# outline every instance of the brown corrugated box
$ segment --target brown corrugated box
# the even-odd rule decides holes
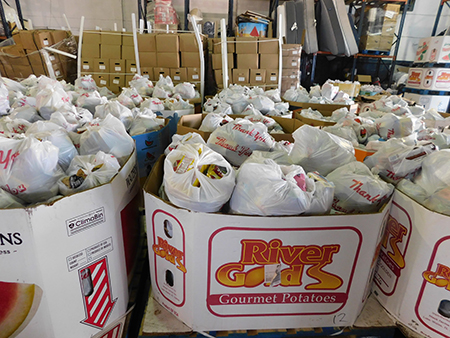
[[[138,34],[137,36],[138,46],[139,52],[156,52],[156,34],[151,33],[149,34]]]
[[[121,45],[103,45],[103,43],[100,47],[100,54],[101,58],[108,59],[121,58]]]
[[[256,86],[265,84],[266,80],[266,71],[262,69],[250,69],[250,81],[249,81],[251,85],[255,85]]]
[[[273,69],[278,68],[279,64],[279,54],[260,54],[260,61],[259,68],[262,69]]]
[[[93,78],[98,86],[101,87],[109,87],[110,81],[109,82],[110,77],[109,74],[95,74],[94,73]]]
[[[140,64],[142,67],[157,67],[157,53],[155,52],[139,52],[139,56]]]
[[[260,37],[258,40],[259,48],[259,53],[262,54],[278,54],[279,52],[279,43],[277,39],[269,38],[264,38]]]
[[[302,46],[301,44],[283,44],[282,47],[282,56],[301,56]]]
[[[58,54],[48,51],[48,53],[49,59],[52,64],[59,63],[61,62],[60,57]]]
[[[258,69],[259,67],[259,54],[237,54],[237,57],[236,68],[241,69]]]
[[[190,68],[199,68],[200,66],[200,56],[198,52],[181,52],[181,67]]]
[[[97,73],[110,73],[110,66],[109,59],[103,59],[95,58],[97,59],[93,59],[93,64],[94,72]]]
[[[122,36],[121,32],[113,31],[102,31],[100,35],[100,44],[103,45],[114,45],[112,46],[122,45]]]
[[[284,57],[283,55],[282,60],[282,68],[285,69],[299,69],[300,67],[300,57],[298,56],[290,56]]]
[[[125,62],[126,64],[125,60],[121,59],[110,59],[109,61],[109,65],[110,73],[122,73],[122,74],[126,73]]]
[[[13,67],[14,71],[14,77],[17,78],[22,79],[26,78],[30,75],[33,74],[33,70],[31,66],[29,64],[27,65],[16,65]]]
[[[137,68],[136,61],[134,60],[126,60],[125,65],[126,69],[126,73],[133,74],[137,73]]]
[[[53,41],[55,44],[69,37],[70,32],[63,30],[52,30],[51,33]]]
[[[301,73],[299,69],[283,69],[282,72],[282,77],[290,77],[288,78],[299,80],[300,78]]]
[[[216,53],[221,53],[221,39],[219,38],[215,38],[211,39],[212,41],[212,47],[213,53],[218,54]],[[235,39],[234,37],[230,37],[228,38],[227,39],[227,53],[234,53],[235,51]]]
[[[82,58],[81,61],[81,72],[89,73],[93,73],[94,71],[94,59],[92,58]],[[30,61],[31,63],[31,58]]]
[[[236,84],[245,84],[249,83],[249,69],[233,69],[232,71],[233,77],[232,75],[233,83]]]
[[[222,54],[211,54],[212,62],[212,69],[215,70],[222,69]],[[232,53],[228,53],[227,56],[228,63],[228,67],[229,69],[234,68],[234,54]]]
[[[32,33],[35,45],[36,45],[37,49],[41,49],[45,47],[49,47],[53,45],[54,43],[51,31],[45,30],[34,30],[36,31],[32,31]],[[26,49],[28,48],[23,47]]]
[[[83,33],[82,42],[84,47],[84,44],[95,44],[100,45],[101,42],[100,37],[100,31],[83,31]]]
[[[187,68],[188,82],[199,82],[200,80],[200,69],[198,68]]]
[[[158,81],[160,77],[160,75],[165,76],[163,77],[170,76],[170,70],[169,68],[159,67],[154,67],[153,70],[153,79],[154,81]]]
[[[359,45],[361,50],[379,50],[380,46],[380,36],[378,35],[371,36],[363,35],[365,36],[361,36]]]
[[[179,35],[177,34],[157,34],[156,37],[156,51],[159,52],[171,52],[176,53],[174,52],[179,52]]]
[[[56,64],[52,64],[53,71],[55,75],[55,76],[58,80],[62,79],[65,75],[63,67],[59,64],[58,63]]]
[[[391,35],[385,36],[381,35],[383,36],[380,36],[379,49],[381,51],[389,51],[391,50],[394,37]]]
[[[129,32],[122,32],[122,45],[125,46],[133,46],[134,48],[134,43],[133,34]]]
[[[157,67],[168,68],[179,68],[180,66],[180,57],[178,52],[157,52],[156,55],[157,63]]]
[[[109,86],[110,90],[116,93],[120,92],[121,88],[125,86],[125,75],[116,75],[111,74],[109,83],[110,82]]]
[[[143,77],[147,77],[148,79],[152,80],[154,79],[153,72],[153,68],[151,67],[141,67],[141,74]]]
[[[121,58],[124,59],[135,59],[135,53],[134,46],[124,45],[122,45],[121,48]]]
[[[195,34],[189,33],[182,33],[184,34],[179,34],[179,47],[181,52],[199,52],[199,49]]]
[[[215,71],[214,69],[215,81],[216,79],[216,84],[219,85],[223,84],[223,73],[222,69],[216,69]],[[230,83],[232,80],[232,71],[230,67],[228,70],[228,82]]]
[[[176,68],[174,69],[170,69],[170,76],[174,82],[186,82],[188,81],[187,74],[187,69],[185,68]]]
[[[235,49],[237,54],[257,54],[258,52],[258,38],[246,37],[237,37],[235,38],[236,44]]]
[[[125,86],[127,87],[129,86],[129,82],[133,80],[134,76],[135,75],[125,75]]]
[[[278,76],[279,70],[277,69],[267,69],[266,72],[266,83],[271,84],[278,84]]]
[[[100,45],[98,44],[87,44],[83,43],[82,48],[82,58],[99,58],[100,56]]]

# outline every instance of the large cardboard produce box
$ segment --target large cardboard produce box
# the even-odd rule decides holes
[[[418,47],[416,53],[415,62],[419,63],[423,62],[440,63],[446,63],[450,62],[450,36],[437,36],[433,37],[424,38],[419,41]]]
[[[450,100],[450,96],[444,95],[424,95],[412,93],[405,93],[404,96],[406,98],[414,101],[418,104],[423,106],[427,110],[433,108],[440,112],[447,112],[449,106]]]
[[[450,91],[450,69],[446,68],[423,68],[424,74],[422,80],[421,89],[431,90],[438,91]]]
[[[306,327],[348,326],[353,324],[361,310],[370,289],[371,274],[375,267],[378,245],[381,240],[390,207],[390,203],[379,213],[373,214],[293,217],[259,217],[212,213],[201,213],[179,208],[159,198],[157,194],[162,182],[164,157],[161,157],[153,168],[144,188],[151,282],[155,299],[165,308],[194,330],[222,330]]]
[[[417,332],[427,337],[450,337],[449,293],[450,266],[449,262],[450,252],[450,238],[449,217],[429,210],[419,204],[401,192],[395,191],[392,207],[382,245],[375,275],[373,290],[379,301],[389,312],[402,323]]]
[[[287,101],[285,101],[289,103],[290,109],[289,107],[290,110],[301,109],[306,109],[311,108],[315,110],[317,110],[323,114],[321,115],[331,116],[331,113],[337,109],[346,108],[352,113],[357,113],[358,111],[358,104],[347,105],[339,104],[325,104],[309,103],[303,102]]]
[[[51,205],[42,204],[31,208],[0,210],[0,311],[0,334],[4,337],[16,337],[20,338],[39,337],[53,338],[60,337],[70,338],[91,337],[121,318],[126,313],[128,301],[128,289],[127,270],[132,268],[139,231],[139,201],[141,197],[137,177],[136,155],[134,152],[117,175],[110,183],[57,200]]]

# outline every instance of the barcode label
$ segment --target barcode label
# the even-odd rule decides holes
[[[88,70],[90,69],[89,65],[83,65],[83,69]]]
[[[119,84],[120,82],[118,79],[114,79],[113,82],[115,84]]]
[[[100,84],[105,85],[106,85],[107,81],[103,80],[100,80]]]
[[[277,79],[277,77],[275,76],[271,76],[270,79],[270,81],[276,81]]]
[[[262,76],[256,76],[256,81],[262,81]]]
[[[99,69],[104,70],[106,69],[106,66],[105,65],[101,65],[100,64]]]
[[[121,71],[121,67],[115,67],[115,71]]]
[[[245,81],[245,77],[238,77],[238,81],[240,82],[244,82]]]
[[[195,79],[199,79],[199,75],[193,75],[192,78]]]

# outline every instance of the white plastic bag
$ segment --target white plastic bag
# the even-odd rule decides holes
[[[341,124],[334,124],[336,125],[323,127],[323,129],[322,130],[340,137],[347,140],[351,142],[354,147],[357,147],[359,144],[357,136],[353,128],[351,127],[346,127]]]
[[[315,188],[314,181],[308,177],[302,167],[294,165],[288,166],[280,166],[272,160],[268,159],[262,163],[247,161],[243,163],[238,172],[235,189],[230,200],[230,208],[233,213],[252,215],[268,216],[297,215],[304,213],[310,208]]]
[[[121,104],[130,109],[134,108],[135,107],[139,107],[142,102],[143,102],[143,98],[141,96],[135,88],[123,88],[121,93],[117,98],[117,99]]]
[[[235,184],[235,172],[229,163],[219,154],[202,144],[182,144],[178,148],[171,151],[167,156],[164,163],[164,185],[165,191],[171,203],[190,210],[201,212],[217,212],[229,199],[233,191]]]
[[[103,119],[110,114],[119,119],[123,124],[128,131],[133,120],[133,115],[130,109],[124,106],[118,101],[109,101],[102,105],[96,106],[95,111],[94,118],[98,118]]]
[[[208,114],[203,118],[202,123],[199,129],[201,131],[208,132],[212,132],[218,128],[219,127],[233,120],[230,116],[226,115],[211,113],[209,114]]]
[[[51,114],[66,105],[70,105],[70,98],[68,94],[62,89],[56,86],[47,86],[42,90],[37,93],[36,100],[36,107],[40,115],[46,120],[50,120]]]
[[[189,133],[183,135],[175,134],[172,137],[172,141],[170,145],[165,149],[165,155],[169,154],[172,150],[177,149],[178,146],[182,144],[195,144],[197,143],[206,145],[206,144],[201,135],[197,133],[193,132],[193,133],[189,132]]]
[[[357,213],[369,213],[378,212],[380,208],[384,203],[390,197],[394,190],[394,186],[381,180],[378,176],[373,175],[370,170],[365,164],[356,161],[344,165],[329,173],[326,177],[329,181],[333,182],[335,186],[335,192],[333,204],[333,208],[338,211],[348,214]]]
[[[339,91],[339,86],[335,86],[330,83],[324,83],[321,89],[321,96],[322,96],[330,100],[334,100]]]
[[[269,151],[273,149],[275,142],[271,135],[269,134],[266,126],[261,123],[253,123],[250,121],[239,118],[230,122],[221,127],[217,128],[210,136],[207,141],[207,145],[212,149],[220,153],[233,165],[238,166],[242,164],[251,154],[253,150],[260,150]]]
[[[133,78],[129,83],[130,87],[135,88],[140,95],[143,96],[151,96],[153,92],[154,87],[152,81],[151,81],[147,78],[141,76],[137,74],[135,74]]]
[[[0,134],[5,134],[3,135],[11,136],[15,134],[21,134],[26,132],[28,128],[32,125],[31,123],[23,119],[17,118],[13,119],[8,116],[3,116],[5,117],[0,118]]]
[[[10,108],[9,93],[9,92],[4,83],[0,83],[0,115],[6,115],[8,112]]]
[[[96,154],[99,150],[113,155],[118,159],[120,164],[123,165],[134,150],[134,141],[127,132],[122,122],[111,114],[107,114],[103,120],[95,118],[81,135],[79,142],[79,154],[83,155]]]
[[[450,149],[442,149],[444,150],[437,151],[429,155],[423,160],[422,165],[422,170],[419,176],[415,178],[414,182],[422,187],[427,193],[430,196],[436,192],[450,185],[450,170],[448,169],[450,165]]]
[[[265,91],[263,95],[264,95],[271,99],[274,103],[278,103],[282,102],[280,92],[278,88],[277,89],[269,90]]]
[[[392,113],[387,113],[382,117],[375,120],[376,125],[378,130],[378,134],[385,139],[395,138],[399,138],[404,137],[410,135],[414,132],[419,130],[424,127],[423,122],[419,119],[411,114],[408,116],[398,116]]]
[[[0,188],[0,209],[21,208],[23,208],[25,203],[18,198],[6,191]]]
[[[98,91],[98,88],[94,80],[91,75],[85,75],[75,80],[75,87],[76,91],[81,92],[89,92]]]
[[[116,158],[109,154],[99,151],[97,154],[93,155],[76,156],[71,162],[69,167],[66,172],[67,176],[61,178],[58,182],[59,190],[62,195],[67,196],[82,191],[110,182],[113,177],[117,174],[120,169],[120,165]]]
[[[84,108],[88,110],[94,115],[95,111],[96,106],[107,103],[107,99],[103,97],[101,97],[98,91],[92,91],[90,92],[86,92],[80,95],[76,101],[76,105],[79,107]]]
[[[267,114],[270,111],[274,109],[275,105],[274,101],[272,101],[269,97],[262,95],[256,95],[254,96],[250,96],[248,100],[249,103],[251,104],[258,110],[263,114]]]
[[[164,104],[163,103],[160,99],[156,98],[149,98],[151,99],[147,99],[142,102],[140,107],[141,109],[146,108],[150,109],[154,112],[159,112],[165,110]]]
[[[177,84],[173,90],[173,93],[176,94],[180,94],[183,99],[193,99],[195,96],[195,88],[194,84],[188,83],[189,82],[185,82],[183,83]]]
[[[252,105],[254,104],[248,104],[246,108],[241,112],[241,115],[252,115],[250,116],[258,115],[263,116],[263,114],[257,109]]]
[[[164,119],[160,118],[150,110],[146,110],[142,113],[140,113],[134,118],[130,128],[129,133],[132,136],[159,130],[164,127],[165,121]]]
[[[349,162],[356,161],[354,148],[351,142],[342,138],[319,129],[308,125],[303,125],[292,134],[295,141],[294,146],[290,154],[293,163],[300,165],[308,172],[313,171],[317,171],[322,175],[326,175],[335,169]]]

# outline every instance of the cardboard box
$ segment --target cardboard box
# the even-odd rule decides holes
[[[424,95],[409,93],[405,93],[404,96],[406,98],[414,101],[418,104],[422,106],[427,110],[434,108],[439,112],[443,112],[444,113],[448,111],[450,100],[450,96],[444,95]],[[433,125],[429,127],[434,127]]]
[[[282,47],[282,56],[285,57],[292,56],[296,57],[295,56],[301,57],[302,47],[302,45],[300,44],[283,44]]]
[[[163,157],[154,166],[144,187],[148,242],[151,249],[149,254],[150,272],[154,298],[165,308],[194,330],[285,329],[289,327],[325,327],[334,326],[338,315],[344,326],[351,326],[361,311],[370,289],[371,276],[389,209],[390,203],[380,213],[359,215],[335,215],[303,217],[257,217],[212,213],[194,213],[165,202],[157,196],[163,177]],[[271,287],[276,267],[281,271],[280,287]],[[165,247],[176,253],[168,257]],[[276,250],[274,256],[265,255],[270,250]],[[285,253],[291,253],[290,259]]]
[[[93,77],[98,87],[109,87],[110,85],[110,75],[108,74],[94,74]]]
[[[27,65],[16,65],[13,67],[14,71],[14,76],[15,78],[24,79],[28,77],[29,75],[33,74],[33,70],[31,66],[29,64]]]
[[[122,46],[133,46],[134,48],[134,43],[133,34],[130,32],[122,32]]]
[[[195,132],[201,135],[206,142],[211,134],[211,132],[206,132],[199,130],[200,127],[204,119],[207,114],[194,114],[190,115],[182,115],[177,124],[176,134],[183,135],[191,132]],[[283,141],[294,142],[292,135],[293,132],[303,124],[299,120],[295,119],[289,119],[281,117],[275,116],[271,116],[274,120],[282,126],[284,134],[272,134],[272,135],[276,141]],[[235,119],[236,118],[245,118],[245,115],[233,114],[229,116]]]
[[[33,34],[33,39],[37,49],[41,49],[45,47],[49,47],[53,45],[54,45],[54,43],[51,31],[45,30],[34,30],[32,34]]]
[[[260,54],[279,54],[279,43],[278,39],[270,38],[266,38],[260,37],[258,40],[259,49],[258,49]]]
[[[135,51],[134,46],[126,45],[122,45],[121,48],[121,57],[122,59],[126,59],[135,60]]]
[[[29,66],[29,59],[25,56],[18,56],[12,57],[14,56],[8,57],[9,56],[5,57],[5,58],[10,65],[15,66]]]
[[[156,52],[156,34],[139,34],[137,35],[138,45],[139,52]]]
[[[172,118],[173,119],[166,118],[165,121],[164,127],[160,130],[133,136],[136,146],[139,177],[141,181],[145,182],[153,166],[159,157],[161,156],[172,141],[172,137],[176,130],[177,123],[178,119]]]
[[[69,31],[63,30],[52,30],[50,31],[54,44],[55,44],[69,37],[70,33]]]
[[[336,122],[332,121],[326,121],[314,119],[302,116],[301,113],[302,109],[298,109],[293,111],[293,117],[298,120],[305,124],[307,124],[311,126],[322,127],[328,126],[332,126],[336,124]],[[331,112],[330,111],[330,115],[325,115],[327,116],[331,116]]]
[[[129,87],[129,82],[133,80],[134,76],[135,75],[125,75],[125,86],[128,87]]]
[[[422,84],[422,80],[424,76],[424,69],[422,68],[410,68],[409,70],[407,83],[405,87],[414,88],[421,88]]]
[[[446,63],[450,63],[450,36],[439,36],[437,37],[432,37],[430,42],[429,51],[425,58],[425,62]]]
[[[285,69],[300,69],[300,64],[301,60],[300,57],[296,56],[290,56],[284,57],[283,55],[282,60],[282,68]]]
[[[212,50],[214,54],[220,54],[222,53],[221,46],[221,38],[215,38],[211,39],[208,39],[212,41]],[[235,51],[235,38],[233,37],[227,37],[227,53],[234,53]]]
[[[260,59],[259,68],[262,69],[278,69],[279,65],[279,54],[260,54]]]
[[[1,298],[5,296],[5,286],[12,286],[14,290],[22,291],[21,295],[29,304],[25,309],[30,310],[28,317],[16,333],[12,335],[18,338],[37,337],[61,337],[74,338],[82,336],[91,337],[114,322],[126,313],[129,299],[127,273],[129,258],[135,259],[130,250],[138,243],[132,237],[139,233],[139,213],[140,189],[137,178],[136,154],[134,152],[111,182],[55,201],[49,205],[40,204],[31,208],[22,208],[1,210],[2,227],[1,231],[2,255],[0,262],[1,278]],[[8,295],[15,294],[11,290]]]
[[[357,97],[359,94],[361,88],[361,84],[356,82],[349,83],[345,82],[333,82],[332,80],[331,84],[335,86],[338,86],[340,91],[342,91],[346,93],[351,97]]]
[[[63,79],[65,75],[66,75],[63,66],[59,63],[55,63],[57,64],[52,64],[52,68],[55,75],[55,76],[59,81]]]
[[[372,83],[372,76],[370,75],[364,75],[360,74],[356,76],[356,80],[361,83]]]
[[[121,46],[119,45],[101,45],[100,48],[100,52],[101,58],[106,59],[117,59],[122,58],[121,55]]]
[[[278,84],[278,78],[279,70],[277,69],[266,69],[266,83],[271,84]]]
[[[180,66],[180,57],[178,52],[172,53],[161,52],[157,52],[156,55],[157,61],[157,65],[158,67],[169,68],[179,68]]]
[[[21,30],[23,31],[19,31],[15,38],[16,39],[20,39],[20,42],[23,48],[32,51],[36,51],[37,47],[34,41],[33,36],[33,31],[31,30]]]
[[[83,31],[82,42],[84,47],[84,44],[95,45],[100,45],[101,43],[101,39],[100,37],[101,31],[96,30],[92,31],[90,31],[86,30],[88,31]]]
[[[159,52],[171,53],[175,53],[179,52],[179,35],[177,34],[157,34],[156,37],[156,50],[159,54]]]
[[[102,31],[100,35],[100,44],[103,45],[113,45],[117,46],[118,45],[122,45],[122,33],[117,31]]]
[[[140,64],[142,67],[157,67],[157,53],[155,52],[139,52],[139,56]]]
[[[383,22],[382,31],[382,36],[389,36],[394,37],[396,31],[397,21],[395,20],[386,20]]]
[[[124,87],[125,85],[125,77],[124,75],[112,74],[110,76],[110,84],[111,86],[115,85],[120,87]]]
[[[81,72],[83,72],[91,74],[94,72],[95,72],[94,67],[94,59],[92,58],[82,58],[81,61]],[[30,57],[29,55],[30,63],[31,61]]]
[[[158,81],[160,77],[161,74],[163,77],[170,76],[170,69],[165,67],[154,67],[153,70],[153,79],[154,81]]]
[[[216,84],[219,85],[223,84],[223,70],[221,69],[217,69],[213,71],[215,72],[214,73]],[[228,72],[228,83],[231,83],[233,78],[232,77],[232,71],[229,67]]]
[[[199,49],[195,34],[191,33],[184,33],[179,35],[179,44],[180,52],[194,52],[199,53]]]
[[[109,59],[94,59],[94,72],[97,73],[110,73],[110,64]]]
[[[258,52],[258,38],[254,37],[237,37],[235,38],[236,44],[235,49],[237,54],[257,54]]]
[[[358,111],[358,104],[347,105],[337,104],[325,104],[309,103],[289,101],[285,101],[288,102],[290,106],[290,110],[303,109],[311,108],[320,112],[325,116],[331,116],[332,112],[338,109],[344,108],[348,109],[350,113],[352,113],[356,114]]]
[[[232,70],[233,78],[233,83],[236,84],[240,84],[249,83],[249,69],[234,69]]]
[[[111,73],[119,73],[123,74],[126,73],[126,69],[125,65],[126,61],[121,59],[110,59],[109,62],[109,68]]]
[[[282,72],[282,77],[287,78],[291,78],[289,79],[300,81],[301,74],[300,70],[296,69],[283,69]]]
[[[181,52],[181,66],[187,68],[199,68],[200,66],[201,60],[200,62],[200,57],[204,57],[197,52]]]
[[[432,37],[426,37],[428,38],[424,38],[420,39],[417,49],[415,58],[414,62],[416,63],[427,62],[429,59],[430,46],[432,39]]]
[[[135,60],[126,60],[125,63],[126,70],[125,72],[129,74],[136,74],[137,72],[137,68]]]
[[[187,70],[186,68],[176,68],[174,69],[170,69],[170,76],[173,81],[178,82],[186,82],[188,81]]]
[[[97,44],[87,44],[83,43],[82,48],[82,53],[81,51],[82,58],[100,58],[100,46]]]
[[[142,76],[147,78],[151,80],[154,80],[153,67],[141,67],[141,74]]]
[[[198,68],[187,68],[188,82],[194,83],[198,83],[200,82],[200,78],[201,74],[200,73],[200,69]]]
[[[49,59],[52,64],[59,63],[61,62],[61,59],[59,55],[55,53],[48,51],[48,55]]]
[[[423,89],[437,91],[450,91],[450,69],[446,68],[423,68],[423,75],[421,84],[420,88]],[[411,69],[417,69],[416,67]],[[408,83],[409,85],[409,78]]]
[[[213,71],[214,70],[222,69],[222,54],[211,54],[212,64]],[[227,56],[228,68],[230,69],[234,68],[234,54],[232,53],[228,53]]]
[[[380,36],[378,35],[372,35],[374,36],[368,35],[363,35],[365,36],[361,36],[359,46],[360,46],[360,50],[380,50]]]
[[[259,54],[237,54],[236,67],[236,68],[241,69],[258,69],[259,67]]]
[[[250,84],[254,86],[260,86],[265,84],[266,82],[266,71],[262,69],[250,69]]]
[[[381,37],[380,35],[379,50],[382,51],[390,51],[392,47],[393,40],[393,36],[386,36],[382,35]]]
[[[450,327],[450,321],[446,314],[444,306],[448,298],[448,282],[449,230],[447,226],[450,217],[429,210],[396,189],[388,223],[383,240],[374,278],[373,293],[386,310],[400,322],[412,330],[428,337],[448,337],[447,331]]]

